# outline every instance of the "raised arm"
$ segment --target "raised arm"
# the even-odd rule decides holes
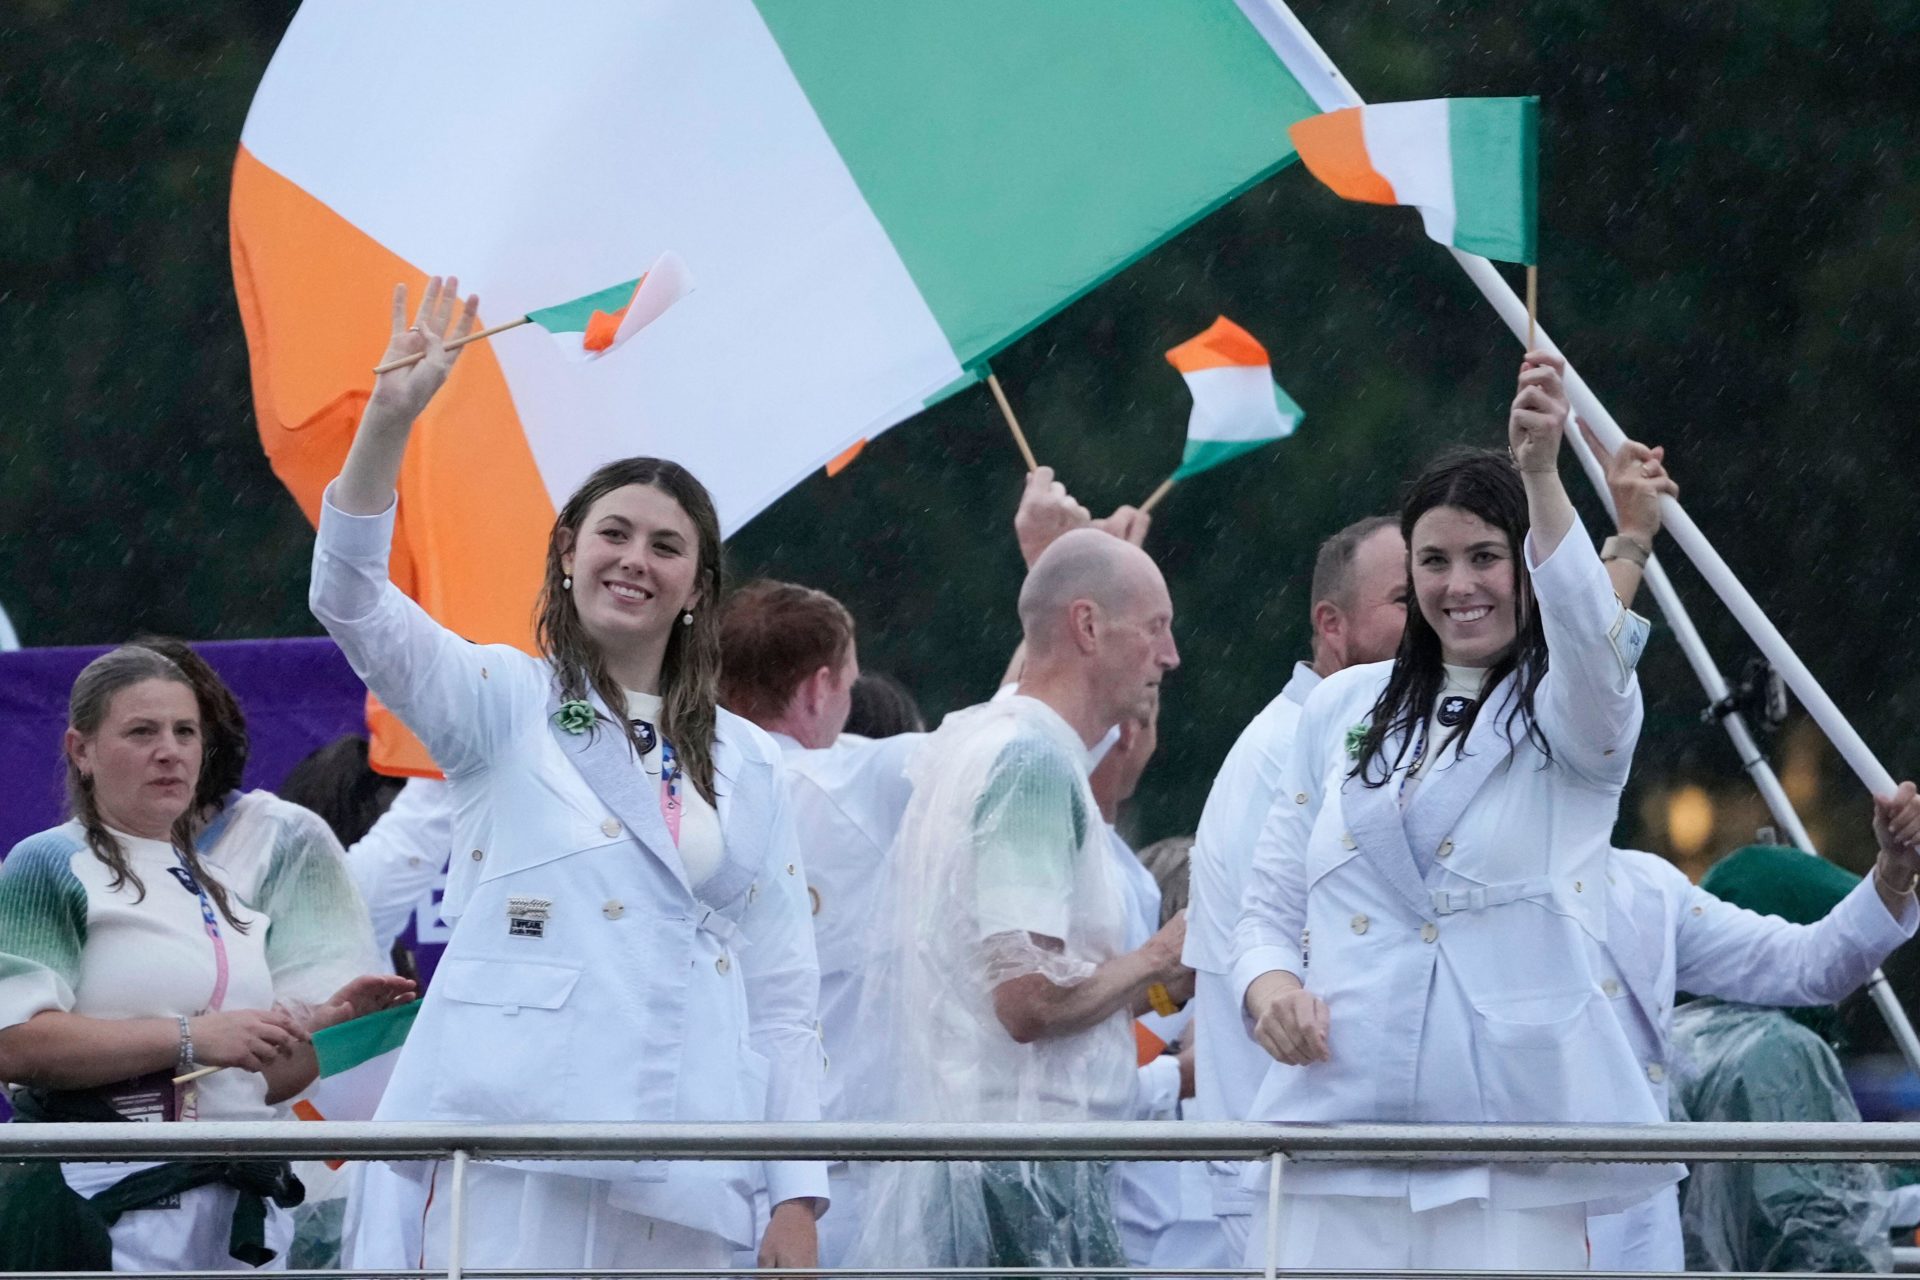
[[[1595,784],[1617,788],[1625,783],[1644,710],[1634,670],[1646,631],[1621,602],[1560,481],[1557,460],[1569,414],[1561,380],[1562,360],[1547,352],[1529,352],[1509,420],[1509,448],[1524,483],[1531,518],[1526,553],[1549,653],[1549,667],[1536,697],[1536,713],[1556,758]]]
[[[349,515],[373,516],[384,512],[393,502],[402,459],[414,421],[445,382],[461,349],[447,350],[447,343],[466,337],[472,331],[479,304],[477,294],[468,298],[454,319],[458,295],[458,279],[431,277],[411,327],[406,322],[407,290],[404,284],[396,285],[392,303],[392,328],[389,345],[380,363],[419,354],[419,362],[378,375],[343,469],[330,490],[333,504]]]
[[[524,656],[502,646],[478,647],[444,628],[390,582],[387,570],[396,516],[395,482],[413,421],[445,381],[456,355],[445,346],[471,328],[477,300],[470,297],[455,321],[452,281],[445,288],[435,278],[413,326],[403,328],[406,290],[397,287],[393,303],[393,330],[385,360],[425,351],[421,361],[378,377],[342,473],[323,494],[309,597],[310,606],[366,685],[423,740],[439,766],[450,775],[485,763],[496,744],[512,731],[511,715],[517,699],[544,704],[545,688],[519,687],[514,681],[545,683]]]
[[[1589,449],[1602,466],[1614,510],[1616,533],[1603,547],[1602,560],[1617,597],[1625,606],[1632,607],[1661,525],[1660,497],[1679,495],[1679,488],[1664,469],[1664,448],[1627,440],[1618,451],[1609,451],[1584,420],[1575,421]]]

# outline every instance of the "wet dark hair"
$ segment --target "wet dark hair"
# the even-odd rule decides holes
[[[358,735],[344,735],[310,753],[294,766],[278,789],[279,797],[321,816],[343,847],[350,847],[365,836],[403,786],[403,780],[379,774],[370,767],[368,739]]]
[[[1432,461],[1410,485],[1400,516],[1400,528],[1409,545],[1409,607],[1406,627],[1387,683],[1373,707],[1352,774],[1371,787],[1384,786],[1424,731],[1446,677],[1440,641],[1419,606],[1412,582],[1413,529],[1420,518],[1437,507],[1454,507],[1472,514],[1504,533],[1514,570],[1516,630],[1515,642],[1489,667],[1482,687],[1492,691],[1508,674],[1517,674],[1517,695],[1505,727],[1512,739],[1516,723],[1550,760],[1552,751],[1534,715],[1534,699],[1548,665],[1548,650],[1523,552],[1530,520],[1524,487],[1518,472],[1504,454],[1478,449],[1453,449]],[[1485,702],[1476,701],[1448,740],[1462,746]],[[1404,730],[1400,748],[1391,762],[1385,756],[1387,737]],[[1436,753],[1448,744],[1432,745]]]
[[[603,496],[630,485],[654,486],[675,500],[695,526],[698,558],[692,625],[673,625],[661,669],[661,735],[671,743],[685,775],[709,804],[715,803],[713,751],[721,657],[719,615],[724,592],[724,555],[717,514],[707,490],[689,471],[672,461],[639,456],[605,464],[588,477],[558,513],[550,535],[544,579],[535,617],[540,651],[551,662],[563,699],[585,699],[590,687],[614,713],[637,759],[643,753],[636,731],[623,713],[625,692],[608,673],[604,657],[584,629],[568,588],[562,558],[574,545],[589,509]]]
[[[222,808],[228,796],[240,789],[251,748],[244,712],[234,694],[218,674],[186,641],[157,635],[142,635],[130,643],[159,653],[181,670],[194,692],[202,720],[203,756],[192,812],[204,820]]]
[[[853,685],[851,710],[844,732],[870,738],[884,738],[912,732],[925,732],[925,720],[912,693],[895,678],[880,672],[862,673]]]
[[[198,694],[193,682],[172,659],[145,645],[123,645],[93,660],[78,674],[70,693],[68,727],[89,739],[99,734],[116,695],[125,689],[151,679],[177,683]],[[71,754],[65,752],[66,794],[70,813],[81,824],[89,849],[112,874],[108,888],[116,890],[131,883],[137,902],[145,898],[145,887],[100,811],[92,775],[82,774]],[[169,836],[186,867],[225,920],[240,933],[248,928],[234,916],[225,886],[205,868],[196,851],[193,836],[197,818],[199,792],[197,786],[195,799],[174,823]]]

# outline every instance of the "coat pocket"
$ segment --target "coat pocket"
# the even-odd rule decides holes
[[[582,1119],[595,1118],[574,1089],[578,1063],[572,1034],[579,1013],[567,1007],[582,974],[580,968],[553,964],[472,958],[447,958],[436,972],[433,987],[443,998],[435,1051],[440,1063],[434,1109],[446,1115],[522,1122],[556,1118],[572,1102]]]
[[[1586,1038],[1581,1033],[1589,1024],[1590,991],[1486,1003],[1475,1010],[1475,1063],[1480,1079],[1485,1119],[1494,1122],[1540,1122],[1573,1121],[1587,1109],[1581,1092],[1589,1085]]]

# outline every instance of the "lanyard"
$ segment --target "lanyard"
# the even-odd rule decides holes
[[[178,866],[179,880],[198,896],[204,928],[213,946],[216,969],[215,987],[207,1006],[209,1012],[218,1012],[222,1008],[229,984],[230,970],[228,952],[220,929],[218,917],[211,900],[188,865],[184,856],[176,847],[174,851]]]
[[[660,801],[662,813],[675,847],[679,848],[681,827],[682,807],[680,796],[680,771],[673,748],[663,737],[660,744],[662,755],[662,768]]]

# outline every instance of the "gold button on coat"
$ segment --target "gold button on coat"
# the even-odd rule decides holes
[[[482,850],[478,849],[474,849],[471,853],[472,860],[479,861],[483,859],[484,855]]]
[[[1664,1067],[1659,1063],[1650,1063],[1646,1070],[1647,1077],[1652,1082],[1658,1084],[1664,1080]]]
[[[1295,802],[1302,805],[1306,804],[1308,799],[1306,793],[1296,793]]]
[[[1423,942],[1432,943],[1436,941],[1438,934],[1438,928],[1433,922],[1427,922],[1422,925],[1420,933]]]
[[[721,956],[716,959],[715,964],[716,971],[723,975],[729,971],[730,967],[730,962],[726,956]]]
[[[603,834],[610,838],[619,835],[621,830],[619,822],[614,817],[607,817],[600,825]]]
[[[1365,914],[1354,915],[1350,923],[1350,927],[1355,934],[1363,934],[1367,932],[1370,924],[1369,918]]]
[[[618,920],[624,915],[624,904],[616,899],[607,901],[602,907],[603,915],[609,920]]]
[[[1342,846],[1348,850],[1353,850],[1357,849],[1357,843],[1351,833],[1347,832],[1342,835]]]
[[[1450,838],[1443,841],[1437,849],[1437,856],[1443,858],[1448,857],[1454,849],[1454,843]]]
[[[1610,997],[1617,995],[1620,989],[1618,984],[1613,978],[1608,978],[1603,981],[1602,988],[1604,994]]]

